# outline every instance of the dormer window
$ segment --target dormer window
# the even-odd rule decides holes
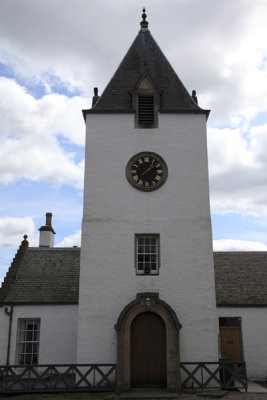
[[[159,100],[158,91],[155,86],[150,77],[145,73],[138,82],[136,86],[135,90],[133,94],[133,106],[135,110],[135,128],[158,128],[158,106]]]

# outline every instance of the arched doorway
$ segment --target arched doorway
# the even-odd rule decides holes
[[[134,372],[135,364],[141,361],[134,361],[132,348],[139,346],[138,341],[138,335],[140,335],[148,321],[157,325],[158,335],[161,339],[161,343],[165,343],[165,350],[161,352],[165,354],[165,364],[164,371],[159,372],[159,385],[166,387],[168,391],[176,392],[181,390],[180,364],[179,343],[179,332],[181,325],[174,311],[170,306],[160,299],[158,293],[145,292],[147,293],[138,293],[135,300],[125,306],[121,313],[115,326],[117,333],[117,392],[129,391],[134,386],[147,387],[148,383],[144,383],[144,375],[147,375],[149,366],[147,365],[142,377],[135,377]],[[147,337],[151,336],[151,328],[147,329]],[[153,387],[155,387],[155,379],[150,377]],[[143,352],[142,346],[138,349],[139,353]]]
[[[166,387],[166,331],[164,322],[157,314],[150,312],[144,312],[135,317],[131,325],[130,342],[130,372],[131,388],[162,388]]]

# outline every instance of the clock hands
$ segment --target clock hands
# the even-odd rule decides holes
[[[146,170],[140,175],[143,176],[153,169],[154,167],[154,159],[153,161],[149,167],[148,166],[147,170]]]

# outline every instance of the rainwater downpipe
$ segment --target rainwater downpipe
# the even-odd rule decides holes
[[[9,324],[8,335],[8,339],[7,354],[6,363],[7,367],[9,365],[10,357],[10,353],[11,335],[12,327],[13,309],[13,305],[10,305],[10,308],[6,307],[5,308],[4,310],[6,315],[9,316]]]

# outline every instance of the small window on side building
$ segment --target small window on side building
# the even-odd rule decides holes
[[[16,364],[21,365],[37,365],[39,360],[39,355],[40,333],[40,319],[18,319],[17,343],[16,354]]]

